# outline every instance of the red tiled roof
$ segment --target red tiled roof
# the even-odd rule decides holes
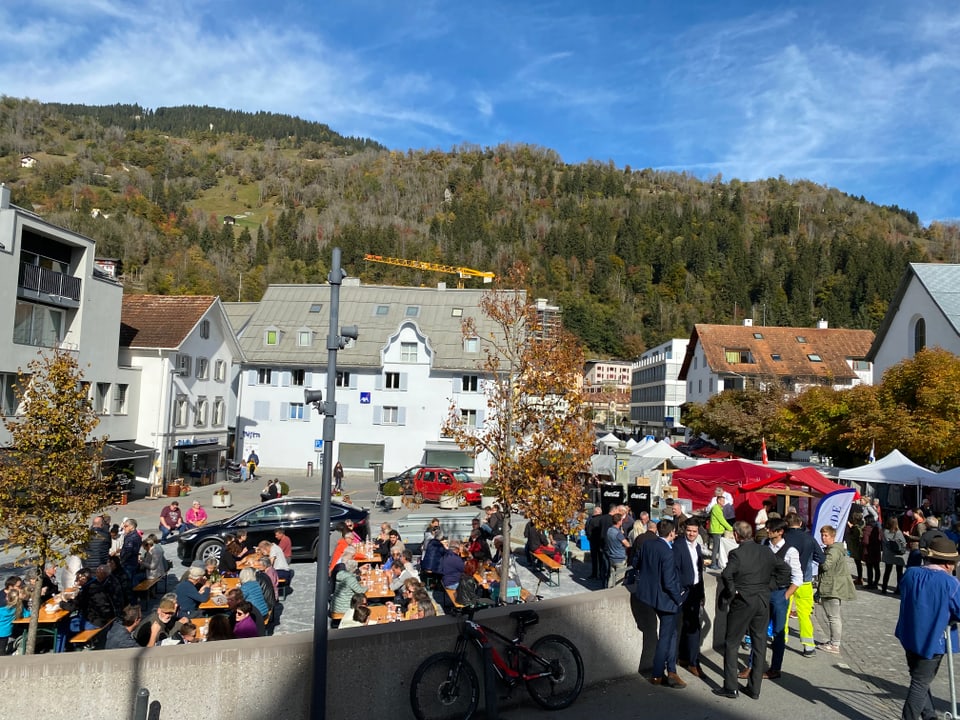
[[[848,363],[848,359],[865,359],[874,338],[874,333],[869,330],[697,324],[694,329],[680,376],[685,377],[695,346],[699,344],[711,370],[717,373],[734,373],[739,375],[803,378],[831,378],[835,381],[856,379],[857,375]],[[727,352],[744,351],[752,362],[728,362]],[[811,356],[819,356],[820,361],[811,360]]]
[[[121,320],[120,343],[121,347],[140,348],[178,348],[182,342],[215,300],[216,296],[168,296],[146,295],[124,295]]]

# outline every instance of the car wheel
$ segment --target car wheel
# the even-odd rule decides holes
[[[200,545],[198,547],[195,553],[195,559],[199,560],[204,562],[209,559],[215,559],[219,562],[223,548],[222,543],[212,540],[204,542]]]

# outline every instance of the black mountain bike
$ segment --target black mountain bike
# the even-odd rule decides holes
[[[480,683],[476,672],[467,660],[467,647],[472,644],[481,650],[494,639],[504,649],[502,655],[494,644],[491,650],[494,673],[511,691],[522,682],[533,700],[545,710],[558,710],[570,706],[582,691],[584,671],[581,655],[573,643],[561,635],[551,634],[541,637],[528,647],[523,642],[526,628],[537,624],[540,618],[534,609],[509,613],[516,623],[516,637],[511,639],[491,628],[472,621],[477,607],[470,606],[461,610],[463,617],[454,652],[443,652],[432,655],[419,666],[412,679],[410,691],[411,706],[418,720],[469,720],[477,710],[480,694]]]

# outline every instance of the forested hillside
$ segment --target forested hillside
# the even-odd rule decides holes
[[[98,255],[122,259],[127,292],[220,294],[226,300],[257,300],[269,282],[325,282],[331,246],[341,246],[346,270],[368,282],[410,284],[454,283],[454,277],[364,262],[367,253],[462,265],[501,274],[517,259],[531,265],[532,292],[562,305],[566,326],[583,338],[593,355],[629,358],[668,337],[686,337],[695,322],[739,322],[747,315],[769,325],[810,325],[822,316],[835,326],[876,328],[908,260],[958,260],[958,227],[935,224],[924,229],[910,210],[880,206],[813,183],[779,178],[747,183],[600,163],[566,164],[550,149],[526,145],[464,146],[445,151],[389,151],[368,140],[341,137],[326,126],[280,115],[193,107],[149,110],[133,105],[95,107],[45,104],[5,97],[0,100],[0,180],[11,187],[15,203],[98,240]],[[34,168],[20,167],[25,154],[37,159]]]

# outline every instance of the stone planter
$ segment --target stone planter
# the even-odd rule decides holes
[[[232,497],[230,492],[219,494],[216,493],[212,495],[212,507],[217,508],[227,508],[232,506]]]
[[[459,508],[460,504],[460,497],[457,495],[444,495],[440,497],[439,506],[442,509],[449,509],[454,510]]]

